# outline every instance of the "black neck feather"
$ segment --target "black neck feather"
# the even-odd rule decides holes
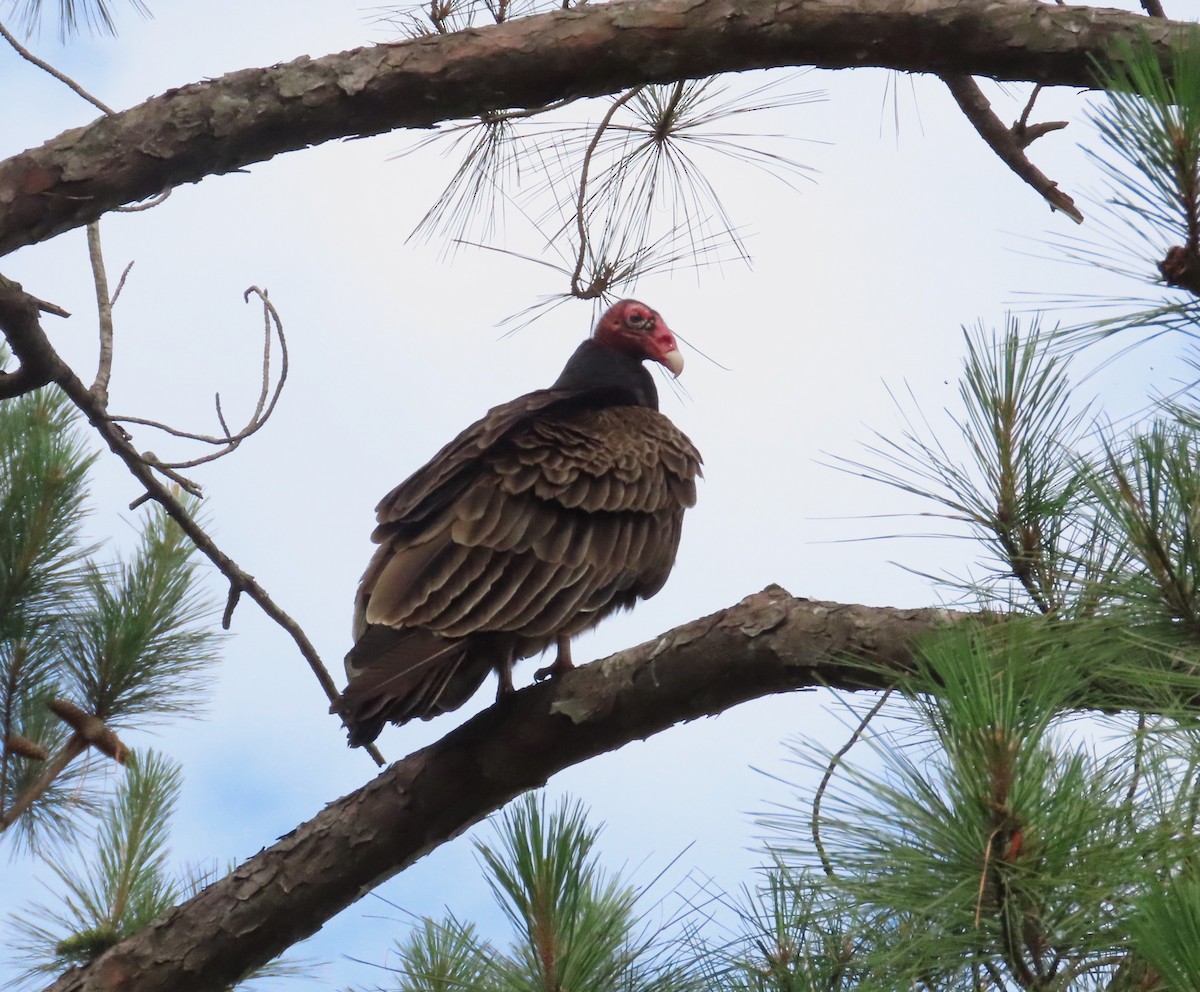
[[[581,392],[596,390],[614,391],[620,404],[643,406],[658,410],[658,395],[652,376],[639,359],[597,342],[592,338],[580,344],[551,388],[555,390],[567,390]]]

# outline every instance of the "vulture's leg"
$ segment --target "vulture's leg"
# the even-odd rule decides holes
[[[534,675],[536,681],[540,682],[550,677],[556,677],[575,668],[571,657],[570,642],[570,635],[559,635],[557,639],[557,652],[555,660],[551,665],[536,671]]]
[[[512,677],[513,662],[511,656],[496,666],[498,681],[496,700],[498,702],[515,692]]]

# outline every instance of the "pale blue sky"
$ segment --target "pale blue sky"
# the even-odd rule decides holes
[[[1003,167],[965,123],[940,82],[868,72],[808,74],[796,86],[830,91],[828,102],[741,120],[738,125],[813,139],[784,149],[820,170],[797,194],[755,170],[717,163],[711,175],[754,255],[754,264],[643,280],[636,294],[660,310],[674,329],[728,371],[685,349],[684,400],[663,388],[663,408],[705,453],[706,475],[671,582],[656,599],[605,625],[576,648],[577,660],[601,656],[733,603],[773,581],[809,598],[904,606],[936,604],[941,593],[897,564],[962,573],[974,554],[970,544],[926,539],[840,543],[857,537],[919,529],[919,521],[855,519],[917,508],[892,492],[825,466],[833,455],[856,457],[874,429],[895,435],[899,421],[886,387],[912,390],[933,420],[955,403],[963,324],[998,323],[1022,291],[1066,292],[1102,288],[1087,272],[1038,259],[1046,233],[1078,233]],[[218,389],[232,419],[250,409],[256,392],[260,315],[240,300],[251,283],[268,288],[287,325],[293,373],[273,422],[232,457],[195,473],[208,493],[205,512],[217,541],[297,619],[335,672],[348,645],[351,597],[367,556],[375,501],[490,405],[549,382],[592,321],[588,306],[576,303],[509,338],[496,322],[564,284],[544,268],[494,253],[467,250],[450,259],[405,239],[455,164],[434,150],[393,160],[420,136],[395,134],[319,147],[178,190],[160,209],[105,219],[103,233],[110,274],[137,261],[117,309],[112,409],[202,430],[215,429],[210,397]],[[173,843],[179,862],[243,859],[373,775],[370,759],[345,749],[343,735],[292,642],[245,601],[238,609],[206,720],[128,736],[132,745],[157,747],[184,763],[185,784]],[[782,739],[802,731],[837,746],[847,731],[824,693],[759,701],[563,773],[549,788],[579,795],[608,826],[602,844],[610,865],[643,866],[646,879],[691,843],[678,872],[693,866],[732,890],[759,860],[752,813],[787,797],[784,788],[750,767],[784,775]],[[384,40],[367,9],[342,0],[155,2],[153,21],[123,16],[121,36],[58,48],[48,30],[35,47],[117,109],[206,75]],[[94,311],[82,230],[4,258],[2,271],[76,315],[48,325],[57,344],[86,378],[94,362]],[[17,58],[0,52],[0,157],[94,118],[94,110]],[[383,887],[382,895],[413,912],[495,918],[464,836]],[[381,961],[397,928],[384,905],[368,898],[332,921],[301,953],[328,959],[326,985],[375,982],[377,975],[341,955]],[[1034,146],[1035,159],[1072,194],[1101,182],[1076,145],[1092,140],[1077,93],[1051,92],[1038,113],[1076,122]],[[1080,395],[1102,394],[1117,416],[1138,407],[1151,384],[1163,385],[1176,343],[1138,350],[1087,382]],[[101,458],[95,488],[95,532],[126,540],[136,486],[120,464]],[[490,682],[467,712],[386,732],[379,743],[392,759],[430,742],[491,698]],[[5,867],[5,911],[38,892],[36,866],[19,861]],[[1018,115],[1025,88],[988,89],[1006,120]],[[187,455],[158,436],[138,436],[139,447]],[[529,253],[532,239],[514,227],[514,244]],[[596,120],[603,104],[572,112]],[[898,134],[889,90],[898,88]]]

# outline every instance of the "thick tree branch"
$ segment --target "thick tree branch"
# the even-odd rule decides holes
[[[620,3],[586,5],[470,30],[242,71],[175,89],[119,114],[98,120],[0,163],[0,255],[97,219],[108,210],[214,174],[228,173],[285,152],[337,138],[375,134],[401,127],[420,127],[508,108],[538,106],[566,98],[603,95],[639,84],[774,66],[809,65],[831,68],[866,66],[1078,86],[1092,85],[1093,59],[1105,59],[1118,37],[1133,43],[1145,36],[1167,61],[1169,43],[1195,33],[1196,25],[1099,8],[1048,5],[1032,0],[669,0],[624,0]]]
[[[850,689],[890,681],[909,666],[914,639],[938,625],[965,615],[936,610],[898,610],[806,601],[773,586],[720,613],[681,626],[654,640],[514,694],[427,747],[394,764],[366,786],[326,807],[321,813],[137,935],[114,948],[86,968],[69,971],[51,987],[54,992],[187,992],[222,988],[317,929],[336,912],[511,799],[567,767],[690,720],[720,712],[744,701],[774,693],[826,685]]]

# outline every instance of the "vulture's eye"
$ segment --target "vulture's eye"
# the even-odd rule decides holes
[[[631,327],[637,329],[642,329],[647,327],[651,322],[649,318],[640,312],[635,311],[628,315],[627,320],[627,324]]]

